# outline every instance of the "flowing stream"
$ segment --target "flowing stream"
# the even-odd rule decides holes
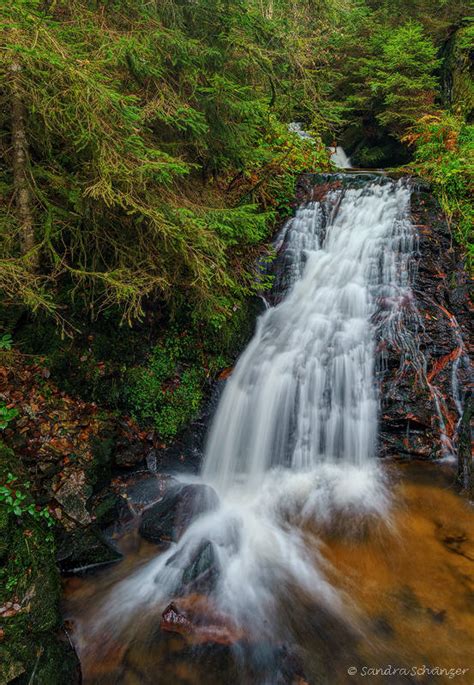
[[[91,621],[77,627],[76,642],[83,645],[107,635],[118,642],[137,628],[150,610],[161,612],[180,591],[185,573],[206,547],[218,576],[207,594],[214,609],[233,630],[255,644],[297,641],[295,624],[303,609],[309,607],[327,620],[346,627],[351,635],[360,631],[357,605],[334,580],[336,572],[319,541],[320,536],[336,529],[349,534],[375,522],[390,527],[391,503],[386,474],[376,459],[379,405],[377,371],[382,362],[377,352],[378,339],[397,329],[405,304],[410,298],[410,258],[414,249],[415,231],[410,221],[410,188],[404,181],[347,174],[321,200],[303,204],[281,232],[273,304],[259,318],[255,333],[227,381],[210,428],[200,479],[180,478],[187,483],[204,483],[217,493],[219,503],[197,518],[168,549],[151,557],[104,593]],[[252,679],[258,685],[280,682],[267,662]],[[249,659],[272,661],[260,652]]]

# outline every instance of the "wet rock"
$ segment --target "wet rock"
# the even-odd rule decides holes
[[[120,484],[116,483],[115,488],[127,503],[130,510],[135,514],[139,514],[152,505],[160,501],[168,490],[175,487],[179,487],[179,482],[174,478],[168,474],[151,474],[148,472],[139,472],[126,477]]]
[[[265,642],[261,644],[252,646],[250,654],[250,662],[253,662],[253,670],[257,669],[258,681],[272,682],[276,685],[308,685],[304,671],[301,649],[296,645],[287,644],[277,645]]]
[[[211,487],[203,484],[180,485],[171,486],[165,493],[162,499],[143,512],[139,531],[142,537],[148,541],[157,544],[161,544],[178,540],[186,528],[200,515],[216,509],[219,503],[217,495]]]
[[[179,607],[177,603],[171,602],[164,611],[162,615],[161,628],[171,632],[177,632],[181,634],[188,634],[192,629],[192,623],[186,614],[184,610]]]
[[[433,621],[434,622],[439,624],[444,623],[444,622],[446,618],[446,610],[435,610],[431,608],[427,608],[427,612]]]
[[[60,571],[65,574],[72,573],[76,574],[86,572],[100,566],[116,562],[120,560],[122,556],[110,543],[102,534],[98,528],[94,526],[87,527],[89,528],[76,530],[70,533],[65,533],[60,543],[57,554],[57,561]]]
[[[213,543],[209,541],[203,541],[198,548],[189,565],[185,568],[182,578],[183,594],[194,592],[204,593],[208,594],[214,590],[220,573],[220,567]]]
[[[461,432],[458,428],[460,416],[459,409],[465,400],[469,382],[469,369],[466,351],[469,338],[470,316],[467,289],[468,278],[463,261],[457,248],[452,245],[452,237],[447,222],[439,205],[426,185],[412,178],[411,212],[417,235],[417,239],[410,269],[411,273],[413,298],[399,304],[404,310],[402,323],[395,332],[381,325],[379,345],[380,363],[379,380],[381,387],[382,413],[380,429],[380,456],[408,459],[431,459],[458,452],[459,460],[458,482],[465,490],[469,491],[471,459],[465,460]]]
[[[390,622],[386,617],[382,615],[375,618],[372,624],[373,632],[378,635],[384,638],[390,638],[394,636],[395,632]]]
[[[76,523],[85,525],[91,522],[91,518],[86,505],[91,493],[91,488],[87,481],[87,477],[84,470],[71,468],[68,474],[60,480],[59,485],[55,490],[54,495],[55,500],[60,504],[61,508],[68,518]]]
[[[114,462],[119,467],[128,468],[137,465],[146,459],[146,452],[143,444],[139,442],[124,442],[119,441],[114,456]]]
[[[90,508],[97,524],[103,528],[115,523],[119,528],[141,513],[147,508],[162,499],[165,492],[173,485],[177,485],[178,481],[168,474],[152,474],[147,471],[140,471],[130,474],[120,476],[114,479],[111,484],[98,493],[91,499]]]
[[[473,397],[469,396],[466,400],[463,415],[460,423],[458,445],[458,461],[457,480],[462,490],[470,497],[474,497],[474,469],[472,453],[472,425],[471,427],[474,403]]]
[[[198,594],[194,594],[183,598],[177,598],[167,606],[163,613],[160,628],[165,631],[177,633],[186,637],[187,641],[193,644],[213,643],[223,645],[232,645],[244,638],[244,632],[237,627],[230,617],[217,610],[207,597]]]
[[[419,614],[424,610],[416,594],[410,586],[405,585],[400,588],[395,594],[396,601],[399,603],[404,612],[408,614]]]
[[[447,525],[438,523],[436,529],[436,537],[450,552],[464,557],[470,561],[474,561],[474,542],[470,540],[468,534],[460,528],[454,525]]]

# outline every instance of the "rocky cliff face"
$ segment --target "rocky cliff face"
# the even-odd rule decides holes
[[[412,180],[412,219],[418,236],[418,250],[413,256],[413,279],[412,288],[417,316],[408,318],[407,324],[413,345],[412,352],[388,346],[388,369],[382,376],[382,402],[381,455],[404,457],[427,458],[456,455],[462,414],[468,401],[469,366],[467,345],[469,320],[468,279],[459,250],[454,246],[450,228],[439,206],[426,185]]]
[[[412,188],[411,207],[412,221],[416,230],[416,248],[412,256],[410,265],[413,300],[407,301],[400,335],[390,335],[381,328],[379,336],[379,373],[381,404],[381,415],[379,456],[400,459],[459,458],[458,479],[461,488],[472,491],[472,462],[469,449],[469,421],[471,401],[469,390],[470,369],[468,355],[468,339],[470,317],[468,293],[469,281],[460,251],[453,241],[451,230],[442,211],[427,185],[415,179],[406,179]],[[298,201],[324,198],[326,193],[343,182],[343,176],[314,175],[309,174],[301,176],[297,191]],[[361,184],[371,177],[361,175]]]

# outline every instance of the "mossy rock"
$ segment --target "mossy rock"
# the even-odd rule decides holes
[[[13,602],[19,604],[20,609],[15,615],[2,619],[4,638],[0,648],[0,684],[13,682],[17,685],[24,685],[32,683],[44,685],[73,685],[76,681],[76,659],[68,644],[60,641],[57,635],[61,627],[59,574],[55,561],[55,547],[53,535],[45,523],[25,511],[21,516],[14,516],[4,504],[0,509],[0,603]],[[11,450],[0,444],[0,474],[4,476],[11,472],[21,481],[25,476],[20,462]]]
[[[0,645],[0,685],[11,683],[15,685],[75,685],[80,682],[80,673],[78,661],[67,643],[63,642],[53,635],[41,634],[42,635],[26,636],[23,640],[19,638],[13,646],[8,643]]]
[[[5,507],[0,506],[0,560],[1,562],[4,558],[8,549],[8,537],[9,517],[8,513]]]

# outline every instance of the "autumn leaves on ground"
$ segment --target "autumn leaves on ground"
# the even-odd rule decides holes
[[[3,558],[1,619],[8,619],[1,632],[7,650],[10,643],[14,651],[4,656],[2,678],[9,683],[37,662],[44,679],[57,677],[48,672],[57,666],[57,654],[64,652],[60,660],[65,670],[61,682],[71,682],[76,668],[64,635],[58,640],[55,635],[60,626],[59,599],[60,588],[58,562],[62,568],[120,558],[118,554],[94,536],[95,527],[114,505],[106,501],[96,510],[90,508],[90,497],[109,480],[112,467],[118,464],[128,466],[143,459],[153,447],[152,439],[132,421],[117,419],[93,404],[72,398],[56,387],[50,378],[50,371],[41,360],[25,360],[17,353],[3,353],[0,368],[0,389],[6,408],[15,413],[15,428],[5,427],[4,438],[9,447],[3,447],[1,469],[3,486],[0,495],[6,515],[0,519],[2,541],[0,549]],[[63,549],[58,531],[58,525],[71,536],[68,545]],[[89,534],[74,544],[73,532],[88,526]],[[21,522],[21,526],[15,525],[15,518]]]

